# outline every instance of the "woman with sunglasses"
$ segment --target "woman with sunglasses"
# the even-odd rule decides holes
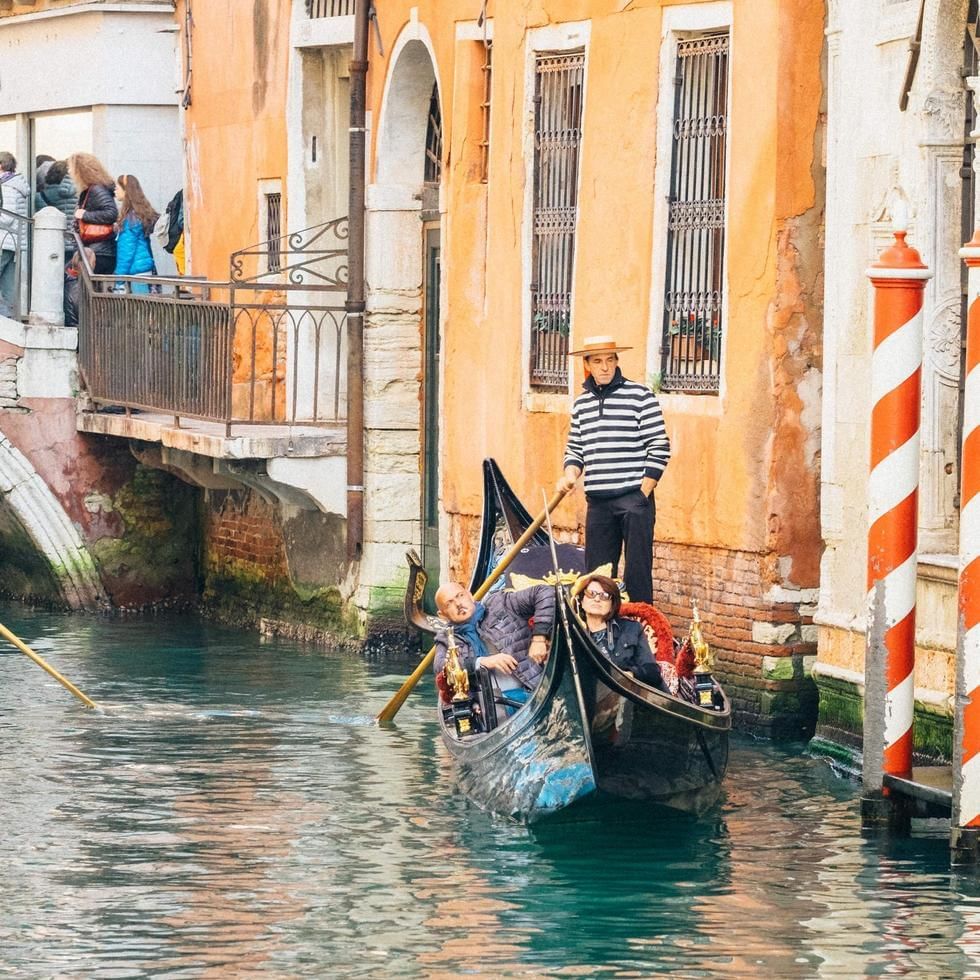
[[[601,574],[590,574],[577,583],[581,611],[594,643],[599,650],[619,668],[630,673],[638,680],[660,690],[664,689],[660,669],[652,654],[641,624],[632,620],[618,618],[622,600],[618,585],[611,579]]]

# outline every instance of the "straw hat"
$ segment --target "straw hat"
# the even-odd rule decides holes
[[[588,356],[603,353],[617,353],[620,351],[630,350],[634,348],[627,346],[618,346],[614,338],[607,335],[598,335],[584,338],[582,349],[570,351],[570,356]]]

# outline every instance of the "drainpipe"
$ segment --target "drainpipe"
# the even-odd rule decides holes
[[[346,304],[348,349],[347,498],[347,557],[352,561],[360,559],[363,545],[364,497],[364,406],[363,383],[363,339],[365,304],[364,262],[364,243],[366,159],[366,76],[368,68],[368,25],[371,0],[357,0],[353,54],[350,66],[349,191],[348,287]]]

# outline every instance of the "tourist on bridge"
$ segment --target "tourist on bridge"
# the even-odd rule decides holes
[[[46,207],[55,207],[65,214],[70,226],[78,203],[78,192],[68,172],[67,161],[52,161],[45,169],[44,182],[38,181],[35,196],[35,212]]]
[[[125,174],[118,176],[116,197],[119,202],[119,216],[116,246],[116,264],[114,272],[118,275],[134,276],[155,274],[156,270],[152,254],[150,237],[159,216],[147,199],[137,178],[132,175]],[[132,293],[149,293],[149,286],[143,282],[132,285]]]
[[[115,196],[115,181],[96,157],[87,153],[74,153],[68,159],[68,172],[79,193],[79,205],[74,214],[80,239],[96,254],[95,274],[102,275],[114,273],[116,257],[116,243],[115,224],[119,216]]]
[[[17,220],[13,215],[0,214],[0,315],[10,315],[15,304],[15,259],[18,251],[23,253],[26,248],[26,224]],[[26,218],[28,213],[28,203],[30,199],[30,186],[27,178],[16,170],[16,160],[10,152],[0,152],[0,208]]]
[[[584,470],[587,507],[585,534],[585,568],[594,569],[609,563],[615,575],[625,545],[624,586],[631,601],[652,603],[652,552],[655,517],[654,491],[670,458],[670,446],[659,401],[646,386],[625,379],[618,365],[618,352],[632,348],[619,346],[611,336],[586,337],[582,349],[571,352],[571,356],[583,356],[586,373],[584,392],[574,402],[564,461],[564,472],[558,483],[558,490],[570,491]]]

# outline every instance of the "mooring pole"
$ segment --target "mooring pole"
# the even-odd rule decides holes
[[[895,241],[866,272],[874,287],[874,344],[871,373],[872,399],[867,571],[868,607],[865,670],[862,813],[866,824],[896,825],[883,785],[883,774],[909,774],[912,770],[917,556],[917,507],[918,503],[923,291],[930,273],[917,252],[906,243],[906,230],[895,230]]]
[[[954,864],[977,864],[980,839],[980,232],[979,228],[960,252],[968,269],[968,306],[964,377],[959,550],[959,618],[956,663],[951,832],[951,857]]]

